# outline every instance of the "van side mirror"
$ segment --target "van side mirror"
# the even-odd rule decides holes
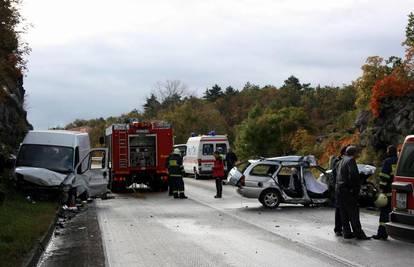
[[[103,136],[102,135],[99,139],[99,144],[102,145],[105,143],[105,140]]]
[[[82,174],[82,165],[83,164],[79,165],[76,171],[77,174]]]

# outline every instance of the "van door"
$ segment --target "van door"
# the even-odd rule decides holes
[[[90,151],[78,164],[76,168],[76,180],[83,180],[88,186],[88,193],[90,197],[103,195],[107,192],[107,188],[109,180],[108,173],[108,148],[95,148]],[[83,167],[87,165],[87,168]]]

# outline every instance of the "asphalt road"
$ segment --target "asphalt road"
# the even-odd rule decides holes
[[[334,210],[326,207],[307,208],[293,205],[281,205],[278,209],[270,210],[263,208],[257,200],[241,198],[231,186],[224,186],[223,199],[214,199],[215,187],[213,180],[196,180],[186,177],[186,193],[190,198],[186,200],[173,199],[165,193],[152,193],[143,189],[133,193],[116,195],[116,198],[108,201],[96,200],[96,209],[101,232],[107,265],[112,266],[393,266],[414,266],[414,244],[404,243],[396,240],[382,241],[373,240],[369,241],[345,240],[334,236],[333,225]],[[370,235],[376,232],[378,217],[364,212],[360,217],[366,233]]]

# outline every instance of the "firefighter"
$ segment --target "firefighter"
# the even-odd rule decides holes
[[[381,172],[379,173],[380,183],[379,181],[380,192],[387,196],[387,204],[380,208],[379,226],[378,229],[377,234],[372,236],[374,239],[381,240],[387,240],[388,236],[385,225],[389,220],[389,214],[391,211],[391,199],[392,193],[391,187],[393,180],[398,159],[396,146],[391,145],[387,147],[387,156],[383,163]]]
[[[357,201],[358,199],[360,188],[360,180],[359,173],[355,159],[357,156],[357,150],[355,146],[347,147],[345,155],[338,165],[336,179],[336,193],[337,205],[339,208],[342,222],[343,236],[346,240],[355,237],[360,240],[367,240],[371,237],[367,237],[361,227],[359,210]],[[351,230],[350,223],[352,227],[352,232]]]
[[[213,174],[212,174],[216,184],[216,195],[213,197],[217,198],[221,198],[222,196],[222,189],[223,185],[222,185],[225,174],[224,169],[224,163],[219,151],[215,151],[214,154],[215,159],[214,162],[213,170]]]
[[[179,198],[183,199],[187,198],[184,193],[184,183],[182,175],[183,173],[183,160],[180,151],[177,147],[170,155],[167,159],[167,166],[169,175],[170,187],[172,184],[172,192],[175,199]]]

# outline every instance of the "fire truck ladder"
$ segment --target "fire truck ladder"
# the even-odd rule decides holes
[[[120,131],[119,134],[119,167],[122,168],[127,168],[128,166],[128,148],[127,135],[126,131]]]

